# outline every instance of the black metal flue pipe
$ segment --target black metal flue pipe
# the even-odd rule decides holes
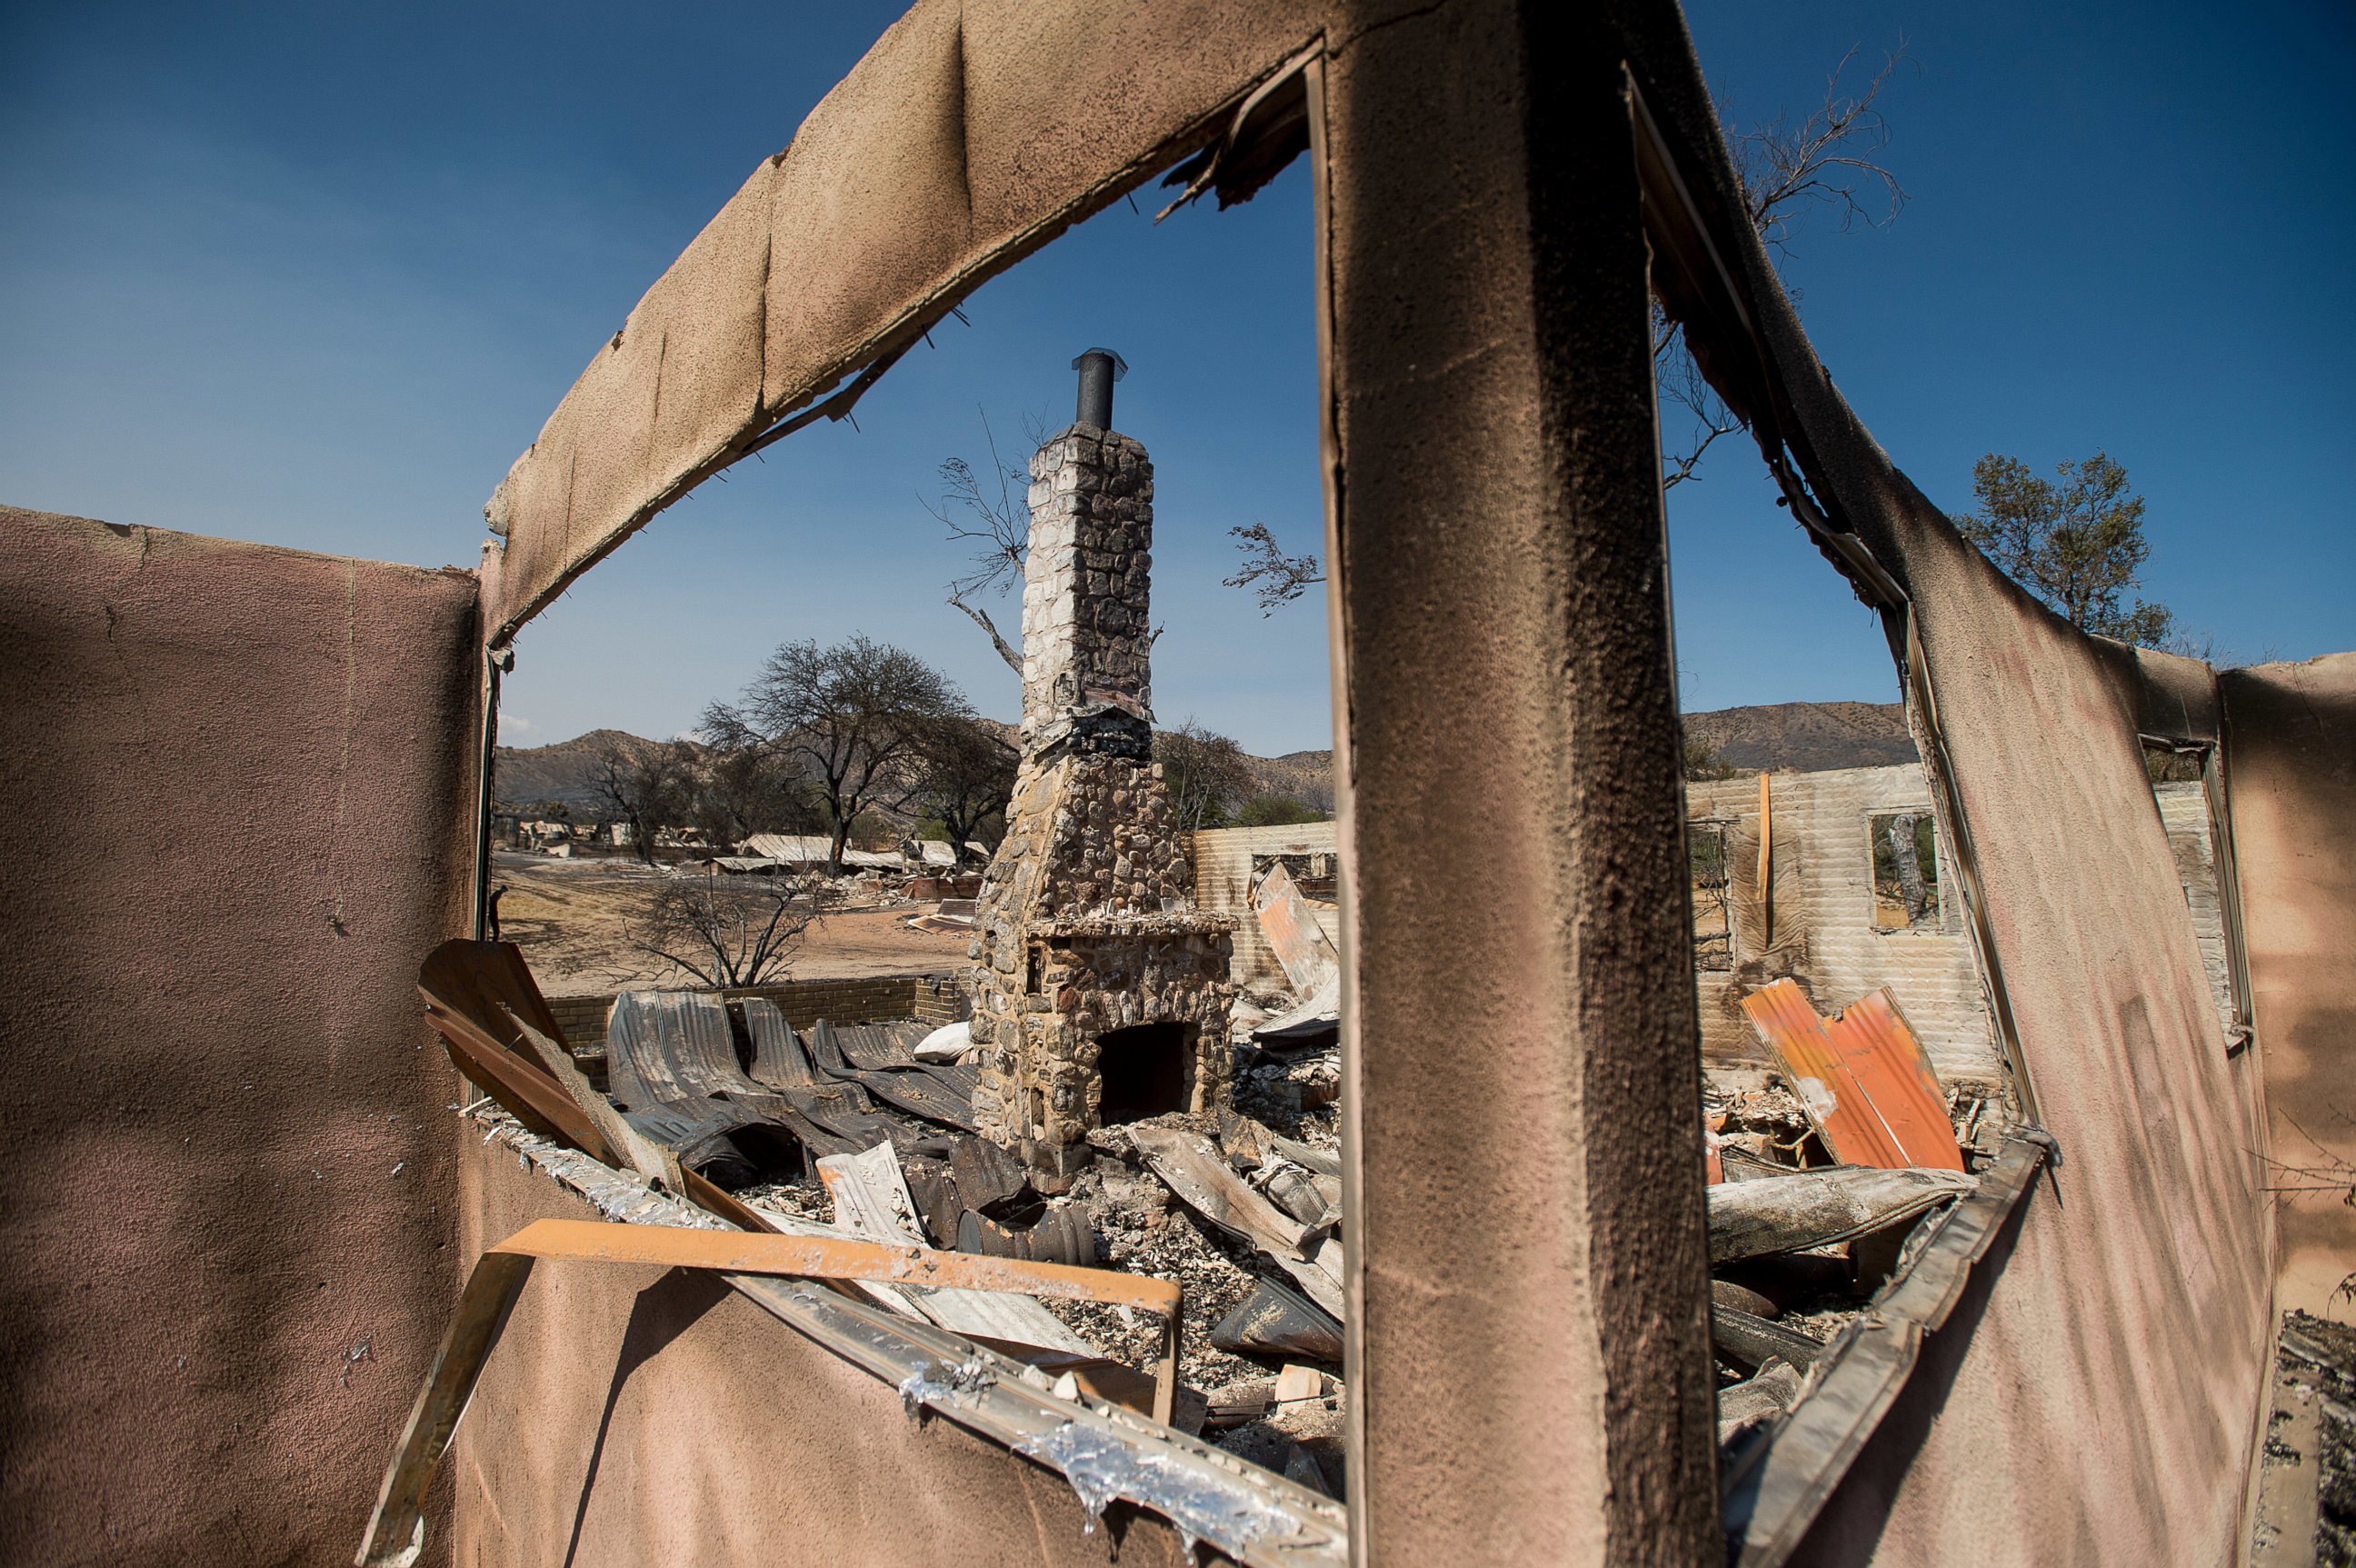
[[[1112,427],[1113,383],[1126,375],[1127,366],[1119,354],[1104,348],[1091,348],[1071,362],[1079,374],[1076,417],[1077,423],[1108,430]]]

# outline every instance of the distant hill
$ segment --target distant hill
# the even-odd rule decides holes
[[[1906,725],[1903,704],[1835,702],[1788,703],[1733,708],[1686,714],[1687,733],[1715,747],[1723,765],[1742,769],[1813,771],[1915,762],[1919,755]]]
[[[1902,704],[1837,702],[1741,707],[1686,714],[1687,731],[1715,746],[1723,765],[1742,769],[1814,771],[1916,761],[1917,754],[1905,723]],[[497,753],[496,798],[508,806],[560,800],[578,809],[598,804],[593,782],[596,760],[610,745],[638,754],[660,744],[615,730],[596,730],[568,741],[530,748],[500,747]],[[1290,797],[1328,811],[1333,806],[1332,752],[1324,748],[1249,759],[1263,794]],[[1005,725],[1006,738],[1013,740],[1013,726]]]
[[[1687,729],[1718,749],[1722,765],[1741,769],[1815,771],[1900,764],[1917,760],[1917,752],[1906,725],[1902,703],[1800,703],[1733,708],[1686,714]],[[1333,800],[1330,749],[1251,759],[1264,793],[1294,797],[1330,811]]]
[[[1334,804],[1332,779],[1333,752],[1329,749],[1290,753],[1274,758],[1248,757],[1261,794],[1296,799],[1328,813]]]
[[[567,741],[537,747],[498,746],[495,756],[494,798],[502,807],[518,808],[556,801],[579,809],[594,809],[600,802],[594,784],[596,762],[609,747],[617,747],[633,758],[656,750],[660,744],[617,730],[598,729]]]

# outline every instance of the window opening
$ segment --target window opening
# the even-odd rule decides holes
[[[1264,870],[1273,865],[1284,865],[1301,897],[1331,905],[1338,899],[1337,856],[1330,853],[1295,853],[1255,854],[1250,860],[1251,881],[1256,884]]]
[[[2238,901],[2230,867],[2230,836],[2224,820],[2222,772],[2213,746],[2145,737],[2142,751],[2163,829],[2167,835],[2202,968],[2229,1050],[2238,1050],[2251,1036],[2246,961],[2242,950]]]
[[[1696,966],[1701,970],[1720,971],[1732,968],[1733,951],[1726,823],[1689,823],[1687,843],[1694,925],[1693,935]]]
[[[637,1130],[698,1176],[721,1169],[754,1208],[860,1228],[886,1215],[908,1242],[1144,1272],[1151,1261],[1112,1249],[1150,1192],[1157,1214],[1189,1201],[1140,1151],[1158,1133],[1192,1168],[1226,1173],[1245,1208],[1320,1229],[1289,1279],[1314,1307],[1315,1346],[1254,1327],[1215,1353],[1200,1349],[1257,1284],[1255,1266],[1224,1252],[1189,1262],[1184,1378],[1206,1392],[1258,1386],[1300,1362],[1339,1382],[1342,1259],[1352,1230],[1340,1209],[1335,995],[1238,969],[1238,953],[1266,951],[1253,909],[1205,902],[1258,846],[1275,847],[1323,932],[1338,901],[1322,539],[1323,520],[1309,171],[1256,164],[1258,199],[1215,220],[1116,203],[968,296],[894,362],[859,378],[856,419],[790,417],[523,627],[494,773],[498,916],[543,987],[593,1093],[622,1086]],[[1301,1405],[1205,1439],[1264,1462],[1272,1431],[1333,1447],[1317,1489],[1338,1494],[1344,1466],[1324,1410]],[[996,1339],[1131,1358],[1124,1334],[1029,1303],[999,1305],[1030,1323]],[[623,992],[675,998],[614,1049],[606,1019]],[[1193,1110],[1205,1118],[1107,1144],[1090,1133]]]
[[[1875,929],[1884,931],[1938,929],[1941,907],[1935,824],[1929,811],[1876,813],[1869,819],[1871,847]]]

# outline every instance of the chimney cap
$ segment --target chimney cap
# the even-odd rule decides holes
[[[1092,357],[1102,357],[1110,361],[1113,380],[1117,381],[1124,378],[1128,368],[1124,360],[1117,351],[1099,347],[1094,347],[1086,350],[1071,361],[1071,368],[1077,371]]]

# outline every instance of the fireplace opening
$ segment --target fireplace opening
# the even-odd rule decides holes
[[[1099,1105],[1099,1123],[1108,1126],[1187,1110],[1186,1067],[1189,1051],[1189,1026],[1175,1022],[1141,1025],[1108,1032],[1098,1040],[1101,1096]]]

